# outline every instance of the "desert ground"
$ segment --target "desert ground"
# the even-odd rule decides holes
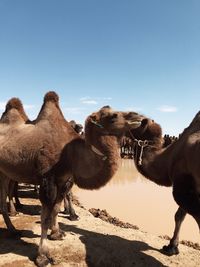
[[[64,239],[60,241],[53,241],[49,240],[50,251],[54,259],[53,266],[78,266],[83,267],[87,266],[92,267],[127,267],[131,266],[144,267],[155,267],[168,266],[173,267],[177,266],[184,267],[195,267],[200,266],[200,251],[182,244],[180,244],[180,254],[175,256],[168,257],[161,252],[162,246],[167,244],[168,240],[145,232],[136,227],[124,228],[114,225],[99,218],[94,217],[90,212],[80,205],[76,205],[75,209],[80,218],[78,221],[69,221],[66,215],[59,213],[59,220],[61,229],[65,231],[66,235]],[[34,262],[37,252],[40,236],[40,203],[36,195],[29,191],[21,194],[21,201],[24,206],[22,212],[19,212],[18,216],[11,218],[17,229],[21,230],[21,237],[14,239],[10,237],[5,227],[2,217],[0,217],[0,266],[5,267],[26,267],[35,266]],[[115,218],[113,222],[119,221]]]

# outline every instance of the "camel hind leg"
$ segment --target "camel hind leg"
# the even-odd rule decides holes
[[[1,212],[3,216],[4,220],[5,223],[7,227],[10,232],[10,233],[14,233],[14,234],[18,233],[11,221],[9,217],[8,212],[6,200],[8,195],[8,191],[9,179],[1,177],[0,180],[0,202]]]
[[[169,256],[179,254],[178,246],[179,244],[179,238],[180,230],[182,223],[183,222],[186,215],[186,213],[180,206],[175,214],[175,228],[173,236],[171,240],[170,241],[169,245],[165,246],[163,246],[163,250],[162,248],[163,253]]]
[[[185,216],[187,213],[193,216],[196,221],[200,229],[200,195],[197,191],[195,181],[193,177],[193,176],[187,174],[176,177],[174,180],[173,187],[173,195],[175,200],[180,207],[177,212],[177,220],[175,229],[174,234],[174,236],[170,242],[170,244],[171,244],[177,247],[178,245],[179,233],[182,221],[184,220]],[[174,254],[178,253],[175,248],[175,252]]]
[[[16,182],[12,180],[11,179],[8,186],[8,190],[9,206],[9,210],[10,216],[16,216],[18,212],[16,210],[13,200],[14,190],[15,184]]]
[[[71,190],[67,192],[66,191],[64,198],[64,212],[62,212],[68,215],[69,215],[69,220],[74,221],[78,220],[79,218],[79,217],[76,213],[72,203],[72,200],[73,196]]]
[[[23,208],[23,204],[21,204],[21,203],[18,196],[18,189],[19,187],[18,182],[15,182],[14,188],[14,192],[13,192],[15,200],[16,208],[17,209],[22,209]]]

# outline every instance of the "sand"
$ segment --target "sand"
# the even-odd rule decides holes
[[[57,241],[48,240],[49,247],[54,260],[55,266],[75,266],[86,267],[84,266],[97,267],[127,267],[131,266],[144,267],[173,266],[188,267],[195,267],[200,266],[200,251],[184,245],[180,245],[180,255],[168,257],[160,252],[161,247],[169,242],[168,241],[152,234],[146,233],[141,230],[127,228],[123,228],[111,224],[93,216],[89,211],[81,207],[75,206],[76,211],[81,220],[73,222],[69,221],[65,215],[61,213],[59,215],[60,228],[65,231],[66,235],[63,240]],[[40,217],[39,213],[40,207],[40,202],[36,199],[23,199],[22,203],[26,203],[23,209],[23,213],[19,213],[18,217],[13,217],[12,220],[17,229],[22,230],[22,236],[16,240],[9,237],[1,216],[0,220],[0,266],[5,267],[24,267],[35,266],[34,261],[37,254],[37,250],[40,238]],[[163,223],[162,220],[157,223]]]

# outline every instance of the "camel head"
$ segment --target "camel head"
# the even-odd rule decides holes
[[[145,140],[149,141],[158,142],[162,142],[162,130],[159,124],[148,118],[143,117],[140,126],[134,129],[131,129],[129,133],[127,134],[129,138],[145,141]]]
[[[132,112],[125,112],[115,111],[109,106],[105,106],[100,109],[100,110],[96,112],[91,114],[87,119],[86,121],[85,128],[87,129],[88,125],[93,125],[96,129],[97,131],[101,132],[101,134],[109,135],[122,136],[125,132],[136,128],[140,126],[141,121],[141,117],[138,113]]]
[[[82,132],[83,128],[84,127],[80,124],[78,124],[73,120],[72,119],[69,123],[72,128],[78,133],[80,134]]]

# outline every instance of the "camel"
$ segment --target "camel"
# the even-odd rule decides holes
[[[140,125],[141,117],[139,114],[132,112],[120,112],[114,111],[109,107],[104,107],[97,112],[93,113],[86,119],[85,126],[85,139],[81,138],[66,121],[59,106],[59,96],[54,92],[49,92],[45,95],[43,104],[38,116],[34,123],[24,123],[24,120],[19,120],[13,125],[5,125],[0,137],[0,161],[1,203],[1,207],[6,225],[9,230],[13,231],[16,229],[6,214],[6,191],[8,183],[10,179],[20,182],[35,184],[40,184],[40,188],[39,197],[42,205],[41,218],[41,236],[36,263],[39,266],[44,266],[52,262],[51,256],[48,249],[47,238],[48,229],[51,229],[50,238],[54,240],[63,238],[64,233],[59,227],[57,216],[66,190],[70,190],[74,182],[81,188],[90,189],[97,189],[105,185],[112,177],[118,169],[119,159],[119,146],[118,141],[125,132]],[[20,117],[17,109],[11,109],[12,114],[16,122],[16,117]]]
[[[163,247],[163,252],[168,255],[178,254],[179,252],[178,248],[179,240],[180,227],[187,213],[193,216],[200,229],[200,166],[199,162],[200,144],[200,112],[199,112],[188,127],[183,132],[177,140],[165,148],[163,146],[162,130],[159,124],[148,118],[144,118],[141,122],[141,126],[129,132],[128,136],[132,138],[136,144],[136,152],[134,156],[135,163],[138,170],[142,175],[159,185],[166,186],[173,186],[173,195],[174,199],[179,206],[179,207],[175,215],[175,228],[173,236],[170,241],[169,245]]]
[[[19,119],[20,124],[23,120],[25,123],[29,121],[28,117],[25,112],[22,104],[19,98],[12,98],[7,102],[5,110],[2,115],[0,121],[0,135],[2,130],[3,132],[6,124],[7,126],[11,125],[16,124]],[[15,216],[17,213],[13,200],[13,196],[15,197],[16,207],[21,209],[22,205],[19,200],[17,192],[18,190],[18,182],[16,182],[12,180],[10,180],[8,187],[9,207],[10,212],[10,216]],[[13,108],[18,110],[18,112],[20,116],[13,116],[13,114],[11,111]]]
[[[29,121],[29,120],[23,108],[23,106],[21,102],[18,98],[12,98],[7,102],[5,110],[2,115],[0,119],[0,135],[4,134],[5,129],[5,125],[7,127],[11,127],[9,126],[14,125],[19,121],[20,124],[21,123]],[[9,206],[10,214],[11,216],[15,216],[17,213],[13,200],[13,196],[15,196],[16,205],[18,208],[22,207],[18,197],[17,192],[18,183],[12,180],[10,180],[8,187]],[[19,114],[16,115],[15,112],[12,112],[11,109],[17,109]]]
[[[4,124],[9,125],[17,123],[17,121],[22,122],[22,120],[26,123],[30,123],[34,124],[36,122],[30,120],[25,112],[22,102],[17,98],[12,98],[7,102],[5,110],[2,115],[0,121],[0,125],[4,126]],[[18,196],[18,182],[16,181],[10,180],[8,187],[9,208],[10,212],[10,216],[16,216],[17,213],[16,208],[22,208],[23,206],[20,202]],[[65,209],[65,213],[69,215],[68,218],[73,221],[78,219],[78,215],[75,212],[72,202],[72,194],[71,190],[68,192],[66,192],[66,196],[64,197]],[[79,124],[76,124],[75,121],[70,121],[69,123],[76,132],[81,132],[83,127]],[[13,117],[11,109],[15,109],[19,112],[18,113],[19,116]],[[13,195],[15,197],[16,209],[15,207],[13,199]],[[5,127],[0,127],[0,132],[3,128]]]

